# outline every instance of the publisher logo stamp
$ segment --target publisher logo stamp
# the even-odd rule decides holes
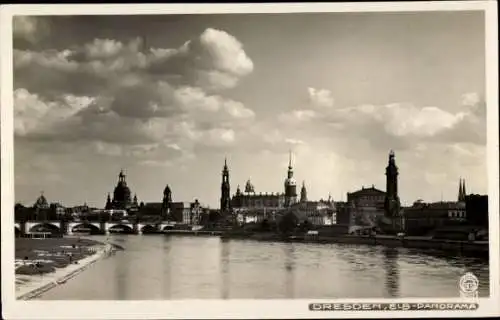
[[[478,279],[473,273],[469,272],[468,272],[461,277],[459,282],[460,294],[462,298],[475,299],[479,298],[478,297],[479,281]]]

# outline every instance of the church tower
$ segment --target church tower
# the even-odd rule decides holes
[[[230,209],[230,189],[229,172],[227,164],[227,159],[225,159],[224,168],[223,166],[222,175],[221,191],[220,206],[220,211],[223,212],[228,212]]]
[[[112,208],[112,204],[111,200],[110,193],[108,193],[107,197],[106,206],[105,204],[105,209],[108,210]]]
[[[307,192],[305,184],[305,183],[303,180],[301,191],[300,202],[306,202],[308,201],[307,196]]]
[[[287,177],[285,180],[284,184],[285,192],[285,207],[288,207],[295,203],[296,203],[297,198],[296,185],[296,181],[293,177],[292,156],[291,151],[290,150],[289,159],[289,164],[288,168]]]
[[[458,200],[459,202],[463,202],[466,201],[466,196],[465,179],[460,178],[459,185]]]
[[[161,212],[163,217],[168,217],[170,213],[170,211],[172,200],[172,193],[170,188],[168,184],[167,184],[164,190],[163,195],[162,208]]]
[[[399,213],[400,202],[398,195],[398,169],[395,162],[395,155],[392,149],[389,154],[389,158],[388,165],[386,168],[386,193],[384,207],[386,216],[390,218],[395,218]]]

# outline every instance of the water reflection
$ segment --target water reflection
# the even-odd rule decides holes
[[[127,294],[128,290],[127,286],[128,282],[126,280],[129,273],[129,265],[126,260],[124,260],[125,255],[118,255],[114,258],[117,260],[115,264],[114,262],[115,268],[115,272],[114,274],[115,278],[114,285],[115,291],[115,295],[118,300],[123,300],[127,298]],[[124,241],[126,247],[126,242],[127,238],[123,238],[119,237]]]
[[[285,296],[288,298],[294,298],[295,296],[294,292],[295,276],[295,248],[292,243],[286,243],[283,248],[285,257],[284,261],[285,277]]]
[[[397,249],[393,248],[383,248],[383,253],[382,257],[384,261],[385,279],[386,294],[390,297],[399,297],[400,293],[399,286],[400,276],[398,262],[398,258],[399,254]]]
[[[217,238],[113,235],[110,241],[119,243],[126,249],[94,265],[70,281],[47,292],[40,298],[46,300],[138,300],[167,299],[279,299],[287,298],[306,299],[343,299],[396,297],[411,298],[450,298],[459,296],[458,281],[465,272],[472,271],[480,280],[480,297],[489,295],[489,267],[487,261],[460,257],[455,258],[430,256],[414,250],[334,244],[325,245],[296,243],[267,243],[251,241],[222,241]],[[105,236],[94,236],[95,240],[105,240]]]
[[[229,260],[230,252],[230,241],[221,241],[221,253],[220,260],[221,266],[220,270],[221,282],[221,299],[228,299],[230,295],[230,270],[229,266],[230,266]]]
[[[170,237],[163,237],[162,250],[163,257],[162,266],[163,276],[161,277],[162,281],[161,292],[162,296],[166,299],[171,299],[171,279],[172,275],[171,270],[171,261],[173,257],[171,250],[171,244]]]

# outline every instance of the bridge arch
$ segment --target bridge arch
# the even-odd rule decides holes
[[[140,231],[144,234],[156,233],[159,230],[153,225],[149,225],[149,224],[141,227]]]
[[[53,234],[56,233],[60,233],[61,231],[60,227],[54,224],[46,222],[41,222],[43,223],[38,223],[31,226],[29,230],[29,232],[49,232]]]
[[[174,230],[174,226],[172,225],[167,225],[162,227],[162,231]]]
[[[100,228],[96,226],[93,224],[85,222],[82,222],[71,227],[71,231],[72,233],[79,232],[88,232],[92,234],[96,234],[101,232]]]
[[[132,227],[126,224],[116,224],[110,227],[109,227],[108,231],[111,233],[133,233],[134,231]]]

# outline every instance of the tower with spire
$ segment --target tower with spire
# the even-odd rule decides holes
[[[305,181],[303,181],[302,185],[300,198],[300,202],[306,202],[308,201],[307,196],[307,189],[306,191]]]
[[[112,205],[110,193],[108,193],[105,207],[106,210],[112,209]]]
[[[162,208],[161,211],[163,217],[166,218],[169,216],[171,207],[172,199],[172,193],[170,188],[168,184],[167,184],[163,192]]]
[[[222,172],[221,192],[220,205],[220,211],[222,212],[226,212],[230,211],[231,206],[230,203],[230,187],[229,174],[229,170],[227,164],[227,159],[226,157],[224,164],[224,166]]]
[[[297,198],[296,185],[296,181],[293,176],[292,158],[292,154],[290,150],[289,155],[289,164],[288,168],[287,177],[285,180],[284,184],[285,194],[285,207],[289,207],[295,203],[296,203]]]
[[[388,164],[386,168],[386,192],[384,204],[385,213],[387,217],[391,218],[395,218],[399,215],[400,202],[398,194],[398,169],[396,165],[395,158],[395,154],[393,150],[390,150]]]
[[[458,201],[461,202],[465,202],[467,194],[466,195],[465,179],[460,178],[459,184]]]

